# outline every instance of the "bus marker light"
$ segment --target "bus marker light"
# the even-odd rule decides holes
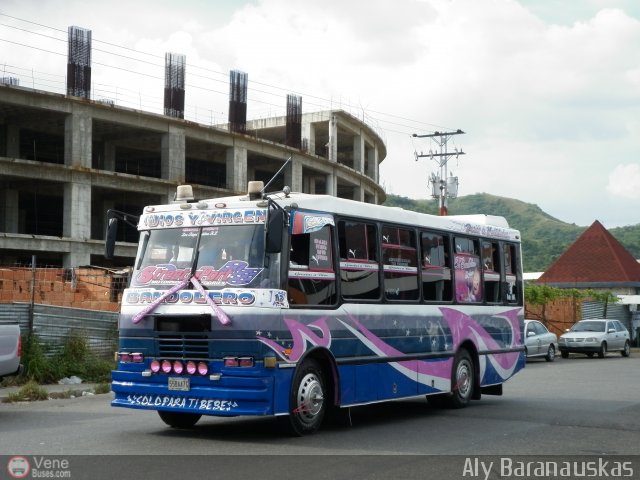
[[[208,367],[206,363],[202,362],[199,362],[198,365],[198,373],[201,375],[207,375],[208,371]]]
[[[184,365],[180,361],[176,360],[173,364],[173,370],[176,374],[180,374],[182,373],[184,369]]]
[[[161,366],[160,362],[156,359],[155,359],[151,362],[150,367],[150,368],[153,373],[157,373],[160,371],[161,367]]]
[[[187,373],[191,374],[192,375],[196,373],[197,371],[197,367],[194,361],[188,361],[186,367]]]
[[[144,377],[150,377],[152,374],[151,370],[145,370],[140,374]]]
[[[118,355],[120,361],[126,363],[131,362],[131,354],[127,352],[120,352]]]
[[[163,372],[166,373],[170,373],[171,371],[172,366],[170,361],[168,360],[164,360],[162,363],[161,367]]]
[[[264,367],[267,368],[275,368],[276,366],[276,361],[277,363],[276,357],[270,356],[264,358]]]
[[[221,377],[221,374],[211,374],[209,377],[210,380],[213,381],[219,381]]]

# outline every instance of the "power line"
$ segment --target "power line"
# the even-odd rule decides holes
[[[313,105],[322,108],[335,104],[334,100],[307,93],[284,88],[273,84],[252,80],[251,84],[259,85],[282,92],[291,93],[319,101],[320,103],[305,101],[305,104]],[[384,111],[364,109],[360,106],[356,106],[348,102],[339,101],[340,105],[351,109],[374,114],[378,116],[387,117],[419,125],[424,125],[437,128],[447,128],[443,126],[390,113]],[[94,48],[95,51],[119,58],[133,61],[159,68],[164,68],[159,64],[151,61],[133,57],[112,51]],[[381,123],[407,129],[407,132],[385,127],[384,130],[391,132],[410,135],[410,129],[416,129],[413,126],[369,115],[369,117]],[[162,59],[162,56],[105,41],[94,38],[94,42],[157,59]],[[106,68],[110,68],[150,78],[158,78],[153,75],[128,68],[111,65],[100,62],[94,62],[95,64]],[[66,34],[65,30],[13,16],[0,12],[0,15],[15,20]],[[0,26],[16,29],[24,32],[63,42],[66,40],[31,30],[2,23]],[[2,41],[16,45],[58,55],[66,55],[64,54],[39,47],[5,39],[0,39]],[[226,77],[227,73],[221,72],[194,64],[186,63],[187,68],[208,72],[217,76]],[[191,83],[187,85],[188,87],[223,95],[227,93],[210,88]],[[225,80],[190,72],[189,76],[221,83]],[[266,90],[250,87],[247,89],[260,94],[276,96],[280,94]],[[281,109],[285,107],[254,98],[254,101]]]

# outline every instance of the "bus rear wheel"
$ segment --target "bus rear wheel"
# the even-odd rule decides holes
[[[158,411],[160,417],[164,423],[173,428],[185,429],[192,428],[198,421],[201,417],[201,414],[186,413],[180,412]]]
[[[444,408],[442,407],[457,409],[466,407],[469,403],[472,397],[475,383],[475,371],[473,362],[470,355],[466,349],[461,349],[455,354],[451,382],[451,392],[444,394],[428,395],[427,399],[430,404],[438,408]]]
[[[301,436],[313,433],[318,430],[324,418],[327,409],[325,397],[326,389],[324,376],[321,368],[315,360],[310,359],[304,361],[297,370],[293,380],[290,395],[290,412],[287,418],[289,428],[292,434],[297,436]]]

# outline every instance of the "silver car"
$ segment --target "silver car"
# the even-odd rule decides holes
[[[604,358],[608,351],[620,351],[622,356],[627,357],[630,355],[630,337],[629,332],[626,328],[620,321],[613,319],[590,319],[580,321],[573,325],[566,333],[562,334],[559,340],[559,347],[562,358],[567,358],[570,353],[582,353],[590,357],[597,353],[599,358]]]
[[[538,357],[544,357],[546,361],[550,362],[554,361],[558,347],[557,336],[546,328],[540,321],[525,319],[525,352],[527,358]]]

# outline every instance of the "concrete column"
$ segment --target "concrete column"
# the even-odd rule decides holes
[[[235,146],[227,149],[226,154],[226,184],[227,188],[239,193],[246,192],[247,186],[247,148]]]
[[[353,166],[356,171],[360,173],[365,173],[365,167],[364,169],[365,161],[365,146],[364,137],[362,134],[354,136],[353,145]]]
[[[116,145],[112,142],[106,142],[104,145],[104,158],[103,169],[106,171],[115,172],[116,162]]]
[[[83,178],[74,178],[75,181],[65,184],[64,193],[63,230],[63,236],[77,240],[85,241],[90,239],[91,235],[91,187],[88,175]],[[86,265],[90,263],[90,254],[86,253],[69,253],[64,256],[63,262],[67,268],[75,267],[81,265]]]
[[[306,139],[307,145],[307,152],[315,156],[315,125],[311,122],[301,124],[302,131],[301,133],[303,139]]]
[[[337,162],[337,148],[338,144],[337,121],[335,114],[331,114],[328,130],[329,134],[328,161]]]
[[[6,129],[7,135],[7,152],[6,156],[9,158],[20,158],[20,129],[17,125],[9,124]]]
[[[285,170],[285,185],[290,186],[292,192],[303,192],[302,165],[300,161],[296,158],[292,158],[291,162]]]
[[[7,189],[4,193],[3,212],[4,224],[3,231],[9,233],[19,233],[19,194],[18,190]]]
[[[88,110],[82,107],[73,106],[72,113],[65,118],[65,127],[64,150],[65,165],[80,167],[91,168],[92,164],[92,119]]]
[[[337,178],[335,174],[328,174],[326,177],[326,194],[328,195],[337,196]]]
[[[357,201],[364,202],[364,189],[361,185],[360,187],[354,187],[354,197],[353,199]]]
[[[372,165],[372,174],[370,175],[373,180],[377,183],[379,182],[379,154],[378,149],[377,147],[373,149],[373,154],[371,159],[370,160],[370,165]]]
[[[376,148],[372,147],[365,148],[366,154],[366,159],[367,169],[364,173],[369,177],[377,181],[376,178],[377,153]]]
[[[184,183],[185,175],[185,156],[186,146],[185,148],[186,139],[184,130],[171,125],[168,132],[162,136],[161,145],[161,178],[177,183]]]

